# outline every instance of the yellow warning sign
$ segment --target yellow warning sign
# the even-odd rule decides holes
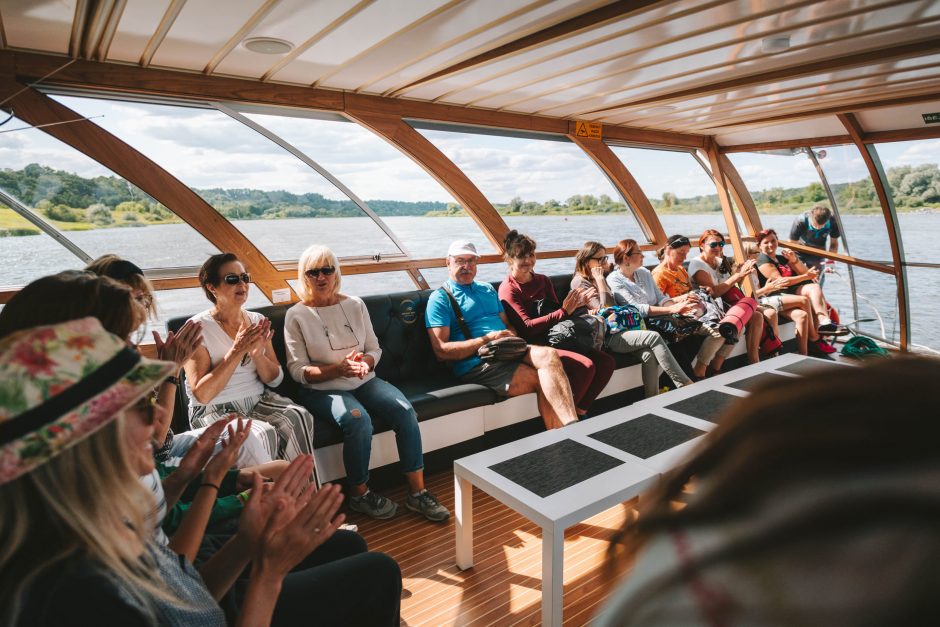
[[[579,137],[584,137],[592,139],[602,139],[602,124],[584,121],[575,121],[575,134]]]

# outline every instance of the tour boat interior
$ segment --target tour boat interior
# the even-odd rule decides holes
[[[553,276],[560,298],[567,291],[576,253],[585,240],[599,240],[609,251],[625,237],[638,241],[648,263],[674,232],[696,241],[704,228],[719,228],[737,261],[762,228],[776,228],[783,246],[827,259],[826,294],[853,335],[868,336],[894,353],[940,351],[940,322],[932,302],[940,287],[940,2],[933,0],[499,0],[238,0],[3,0],[0,14],[0,307],[33,279],[115,252],[139,265],[156,290],[160,332],[207,308],[196,274],[205,257],[235,251],[251,275],[250,307],[272,318],[279,342],[286,308],[297,301],[298,258],[308,244],[324,244],[339,256],[344,292],[364,297],[384,353],[376,372],[403,390],[419,414],[432,489],[452,512],[458,504],[452,462],[542,431],[534,394],[501,401],[483,386],[460,385],[433,356],[423,322],[428,295],[446,279],[444,255],[450,240],[471,240],[480,251],[478,278],[497,283],[506,276],[502,241],[511,228],[532,235],[538,242],[539,271]],[[406,581],[401,620],[407,625],[538,624],[544,559],[539,525],[483,491],[474,488],[477,558],[471,570],[455,564],[455,521],[436,526],[405,513],[388,522],[351,515],[370,545],[398,559]],[[609,575],[604,568],[609,537],[634,515],[630,500],[564,529],[564,623],[587,624],[607,596]],[[820,203],[829,207],[842,235],[839,250],[818,250],[787,236],[793,218]],[[590,416],[629,407],[642,398],[639,359],[624,358]],[[343,478],[342,438],[335,426],[317,418],[317,461],[323,481]],[[397,454],[390,429],[377,424],[371,465],[380,481],[396,476]],[[745,365],[743,346],[737,346],[728,370]],[[784,324],[780,338],[794,347],[792,325]]]

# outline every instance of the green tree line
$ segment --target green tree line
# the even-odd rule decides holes
[[[65,228],[94,228],[179,222],[179,218],[149,195],[121,178],[111,176],[87,177],[31,163],[20,170],[0,169],[0,188]],[[360,209],[352,201],[328,199],[317,193],[296,194],[282,190],[268,191],[244,188],[227,189],[214,188],[193,190],[228,219],[267,219],[362,216]],[[890,168],[887,177],[897,207],[901,210],[913,210],[940,205],[940,170],[936,164]],[[503,215],[566,215],[615,213],[628,211],[626,204],[607,195],[577,194],[562,201],[551,199],[541,203],[517,197],[495,207]],[[814,204],[828,202],[822,184],[815,182],[800,188],[773,188],[751,194],[759,211],[769,213],[797,213]],[[464,215],[463,209],[455,203],[371,200],[367,203],[379,216],[435,216]],[[865,179],[831,186],[842,213],[870,213],[880,211],[876,194],[870,179]],[[649,200],[656,210],[665,213],[711,213],[721,211],[717,194],[680,198],[670,191]],[[0,234],[22,234],[33,232],[33,228],[2,228],[11,224],[0,220]]]

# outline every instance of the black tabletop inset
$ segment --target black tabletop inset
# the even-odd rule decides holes
[[[769,372],[763,372],[756,375],[727,384],[730,387],[747,391],[752,391],[762,385],[775,382],[779,382],[788,378],[781,375]]]
[[[828,360],[801,359],[802,360],[777,368],[778,370],[803,376],[816,373],[827,372],[837,368],[851,367],[844,364]]]
[[[718,418],[728,405],[740,398],[729,394],[714,390],[709,390],[703,393],[666,406],[666,408],[683,414],[716,423]]]
[[[572,440],[564,440],[493,465],[490,469],[543,498],[600,474],[625,462]]]
[[[647,459],[706,433],[704,431],[652,414],[647,414],[637,418],[594,433],[590,437],[642,459]]]

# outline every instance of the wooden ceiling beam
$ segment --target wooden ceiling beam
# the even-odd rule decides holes
[[[628,107],[648,107],[686,99],[727,92],[739,88],[760,85],[827,72],[863,66],[868,64],[919,56],[940,52],[940,38],[933,37],[928,39],[866,51],[852,55],[845,55],[808,63],[799,63],[774,70],[749,73],[735,78],[702,84],[694,87],[662,93],[655,96],[627,101],[591,110],[584,115],[591,115]]]
[[[852,139],[850,135],[837,135],[833,136],[824,136],[813,138],[795,139],[745,144],[725,145],[719,147],[719,151],[723,154],[743,152],[752,152],[781,149],[825,146],[832,145],[838,145],[852,143]]]
[[[571,36],[585,30],[596,28],[606,23],[624,18],[629,15],[642,12],[657,4],[661,4],[662,0],[618,0],[607,5],[580,15],[477,55],[416,80],[394,91],[390,95],[394,96],[414,88],[434,81],[558,39]]]

